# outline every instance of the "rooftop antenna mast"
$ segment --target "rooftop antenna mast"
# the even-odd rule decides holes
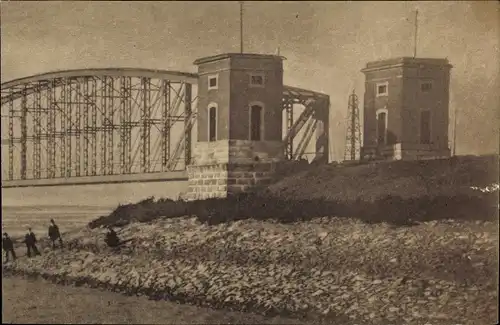
[[[240,53],[243,53],[243,1],[239,1],[240,9]]]
[[[415,22],[414,41],[414,51],[413,58],[416,58],[417,54],[417,45],[418,27],[418,8],[415,12]]]

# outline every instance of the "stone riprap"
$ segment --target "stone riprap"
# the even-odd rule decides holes
[[[487,324],[496,321],[497,295],[496,278],[497,266],[498,224],[490,222],[459,222],[448,221],[424,223],[413,227],[394,228],[384,224],[369,225],[351,220],[331,218],[287,225],[249,220],[214,226],[199,224],[195,218],[159,219],[151,224],[131,224],[119,231],[119,235],[128,242],[119,252],[110,250],[103,245],[104,230],[100,229],[90,230],[86,229],[66,236],[71,251],[51,251],[46,247],[44,255],[30,260],[24,258],[5,266],[3,270],[17,274],[37,274],[55,281],[102,287],[131,294],[141,293],[156,299],[169,299],[219,308],[266,313],[277,313],[310,318],[323,318],[344,324]]]

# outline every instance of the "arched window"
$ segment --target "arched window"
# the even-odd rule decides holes
[[[212,142],[217,140],[217,106],[215,105],[210,105],[208,109],[208,142]]]
[[[250,140],[253,141],[261,141],[263,140],[262,131],[262,122],[263,108],[261,105],[257,104],[251,104],[250,109]]]
[[[420,113],[420,140],[421,144],[430,144],[431,142],[431,115],[429,110],[422,110]]]
[[[388,113],[386,109],[379,109],[381,110],[377,110],[376,114],[377,122],[377,144],[380,145],[385,145],[387,142],[387,127]]]

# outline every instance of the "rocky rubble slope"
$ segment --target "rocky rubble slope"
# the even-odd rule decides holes
[[[463,222],[445,221],[424,223],[413,227],[393,227],[386,224],[370,225],[349,219],[323,218],[308,222],[289,224],[248,220],[212,226],[199,223],[195,218],[165,218],[149,223],[133,223],[120,230],[119,235],[129,242],[118,251],[113,251],[103,246],[103,229],[85,229],[68,235],[66,239],[70,245],[70,251],[47,251],[44,256],[29,260],[25,258],[4,267],[4,271],[19,274],[38,274],[58,282],[102,287],[130,294],[143,294],[155,299],[168,299],[211,307],[327,320],[348,324],[487,324],[496,321],[498,224],[493,222]]]

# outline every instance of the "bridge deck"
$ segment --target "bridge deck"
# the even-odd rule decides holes
[[[82,185],[99,184],[125,183],[144,182],[176,181],[188,181],[187,171],[174,171],[170,172],[144,173],[138,174],[118,175],[88,176],[64,178],[38,179],[16,180],[2,180],[1,188],[29,187],[52,186]]]

